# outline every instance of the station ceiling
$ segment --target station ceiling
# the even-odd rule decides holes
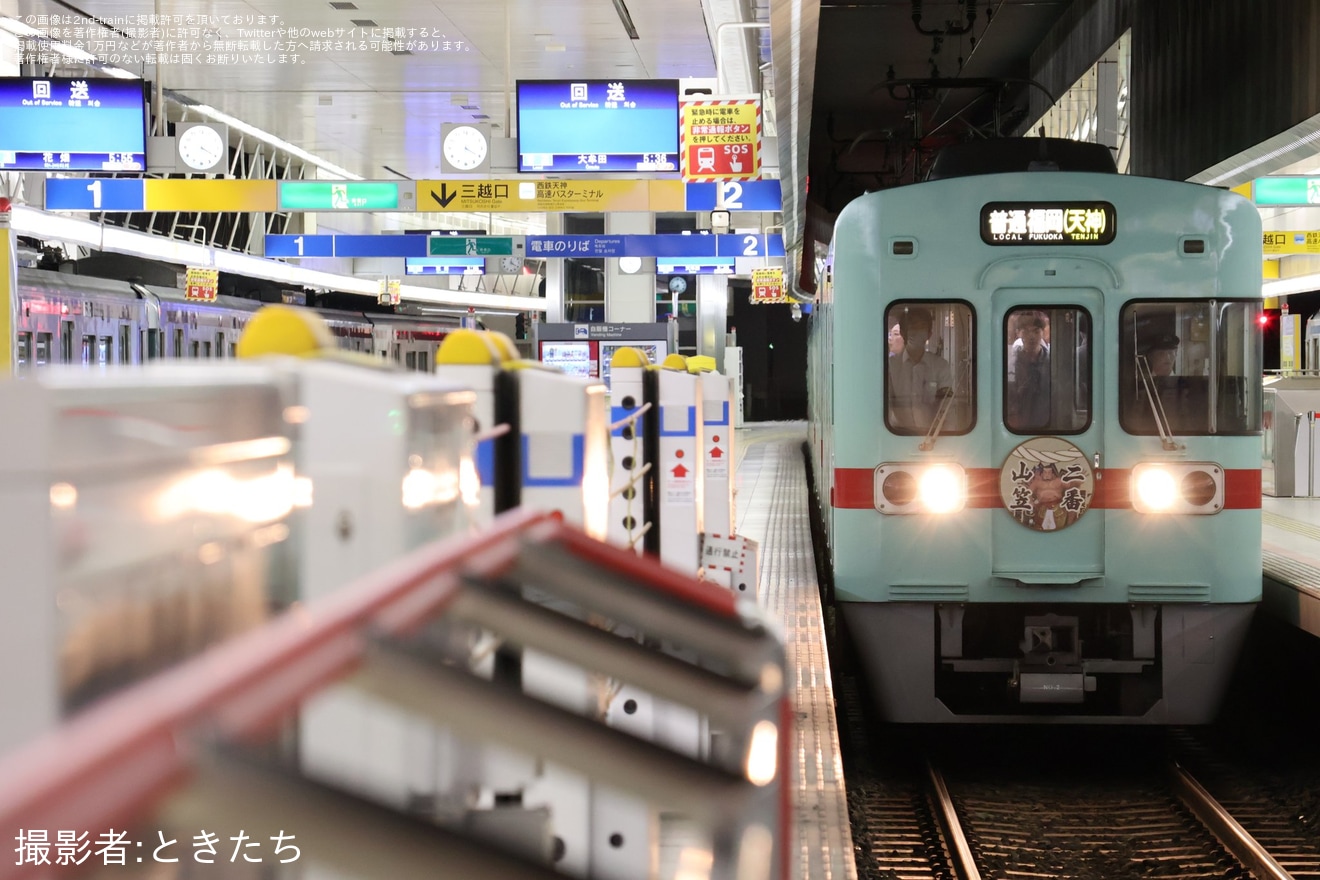
[[[859,192],[909,180],[919,171],[921,150],[948,140],[982,135],[1021,121],[1027,86],[947,88],[948,80],[1026,80],[1031,53],[1074,0],[991,0],[955,2],[875,0],[354,0],[0,0],[0,13],[25,20],[42,15],[93,17],[128,32],[141,27],[141,15],[209,16],[200,28],[203,45],[243,40],[244,32],[283,28],[301,33],[282,62],[207,62],[205,55],[262,56],[253,46],[205,50],[155,68],[120,64],[191,100],[214,107],[367,179],[439,176],[440,123],[479,120],[492,123],[498,136],[510,136],[512,86],[517,79],[714,77],[716,25],[728,20],[772,22],[766,30],[729,30],[723,36],[746,54],[741,64],[729,65],[753,91],[759,65],[781,111],[791,91],[790,66],[800,67],[810,113],[798,121],[775,120],[791,143],[781,145],[780,156],[798,148],[810,161],[780,169],[787,189],[801,190],[810,176],[813,203],[829,217]],[[790,240],[801,220],[785,217]],[[344,46],[322,34],[344,30]]]

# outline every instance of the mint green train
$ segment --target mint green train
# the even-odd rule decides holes
[[[1261,221],[1250,201],[1219,188],[1116,174],[1106,148],[1050,139],[1020,139],[957,147],[939,156],[928,181],[863,195],[840,213],[812,317],[810,352],[810,444],[836,605],[883,717],[898,722],[1050,722],[1192,724],[1211,722],[1222,701],[1261,593]]]

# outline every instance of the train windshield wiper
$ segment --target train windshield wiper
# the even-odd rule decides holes
[[[939,407],[924,439],[919,445],[919,450],[928,451],[934,448],[936,441],[953,403],[954,397],[952,388],[942,388],[937,390],[940,398]]]
[[[1155,387],[1154,378],[1151,372],[1147,358],[1143,355],[1138,355],[1136,359],[1137,371],[1155,422],[1164,450],[1176,450],[1181,447],[1173,438],[1171,427],[1164,410]]]

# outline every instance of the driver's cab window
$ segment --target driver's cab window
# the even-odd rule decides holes
[[[940,301],[909,301],[893,303],[886,311],[885,320],[888,342],[885,364],[885,422],[891,431],[902,435],[960,434],[969,432],[975,423],[973,311],[967,303]]]
[[[1257,322],[1262,302],[1257,300],[1201,300],[1148,301],[1128,303],[1119,314],[1120,423],[1127,432],[1140,435],[1187,435],[1254,434],[1261,429],[1261,345]]]
[[[1084,309],[1068,306],[1031,307],[1011,309],[1005,316],[1004,421],[1009,430],[1021,434],[1075,434],[1085,431],[1091,423],[1091,360],[1089,340],[1091,333],[1090,316]]]

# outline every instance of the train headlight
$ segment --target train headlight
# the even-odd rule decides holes
[[[965,502],[965,480],[960,470],[948,465],[940,464],[927,467],[918,480],[918,493],[922,504],[930,513],[943,514],[955,512],[961,509]]]
[[[1140,512],[1159,513],[1169,510],[1179,498],[1176,482],[1171,474],[1160,466],[1149,466],[1134,472],[1135,496],[1134,505]]]
[[[1148,514],[1181,514],[1210,515],[1224,509],[1224,470],[1216,464],[1207,462],[1140,463],[1134,467],[1132,475],[1132,503],[1136,512]]]
[[[946,514],[960,511],[966,504],[966,473],[959,465],[951,463],[912,463],[884,463],[876,469],[874,483],[875,508],[885,514]]]

